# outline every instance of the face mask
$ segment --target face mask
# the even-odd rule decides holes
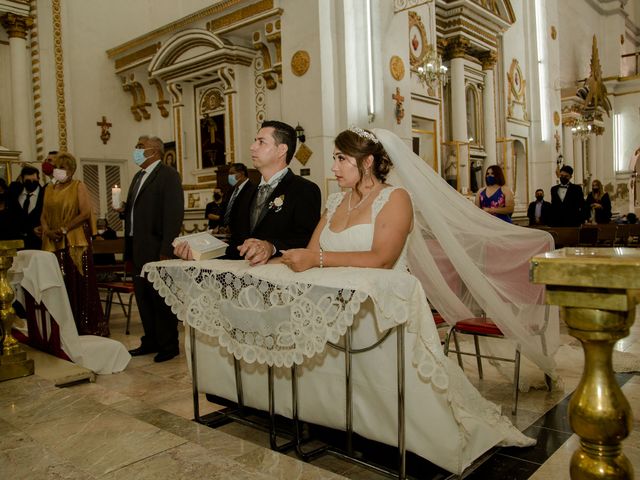
[[[543,196],[536,196],[536,200],[538,201],[542,201],[543,200]]]
[[[137,148],[135,148],[133,152],[133,159],[134,163],[138,166],[140,166],[146,161],[146,157],[144,155],[145,149]]]
[[[24,183],[24,187],[26,191],[30,193],[34,191],[38,186],[38,182],[33,180],[26,180]]]
[[[592,187],[593,192],[599,192],[599,187]]]
[[[496,184],[496,180],[494,176],[490,175],[488,177],[487,175],[485,180],[487,185],[490,186],[494,185]]]
[[[560,183],[563,185],[567,185],[569,182],[569,178],[565,177],[560,177]]]
[[[52,176],[58,182],[64,182],[67,178],[67,173],[64,169],[54,168]]]
[[[237,180],[235,176],[230,174],[228,176],[228,182],[231,186],[235,186],[237,184]]]
[[[217,194],[213,196],[213,198],[216,202],[220,201],[222,197],[220,196],[222,195]]]

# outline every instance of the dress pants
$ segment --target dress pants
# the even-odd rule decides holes
[[[158,293],[147,279],[138,275],[134,275],[134,286],[136,299],[144,331],[144,335],[141,339],[141,347],[153,351],[157,351],[161,353],[169,353],[178,352],[179,348],[177,318]]]

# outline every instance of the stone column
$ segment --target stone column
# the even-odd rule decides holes
[[[574,175],[577,166],[576,162],[574,158],[574,142],[573,135],[570,125],[563,125],[563,152],[564,164],[571,165],[574,169]]]
[[[574,162],[574,170],[573,183],[581,185],[585,174],[584,172],[583,153],[583,141],[581,136],[575,135],[573,138]]]
[[[606,177],[606,170],[603,146],[603,138],[602,133],[598,132],[594,135],[595,146],[595,150],[593,160],[593,179],[599,179],[603,184],[606,184],[605,175]],[[609,161],[611,161],[612,156],[609,156]]]
[[[465,62],[464,57],[467,49],[470,45],[469,41],[462,37],[456,37],[447,45],[446,54],[450,59],[450,65],[451,79],[450,83],[451,113],[451,121],[452,141],[457,142],[462,142],[467,144],[468,140],[466,109],[465,80],[464,67]],[[460,149],[460,154],[461,158],[458,159],[460,166],[460,170],[458,173],[458,184],[459,190],[468,188],[469,184],[468,145]]]
[[[497,56],[495,52],[488,52],[481,56],[482,66],[485,76],[483,92],[483,126],[484,146],[489,164],[495,164],[497,161],[496,144],[496,126],[495,103],[494,68],[496,62]]]
[[[587,154],[587,171],[590,175],[589,181],[592,181],[595,177],[597,169],[596,166],[596,147],[595,134],[592,133],[588,135],[586,142],[588,146]],[[590,190],[590,184],[586,187]]]
[[[0,16],[0,22],[7,32],[9,37],[10,51],[11,79],[12,83],[11,88],[13,122],[14,128],[14,143],[13,148],[21,152],[21,161],[34,161],[34,148],[35,140],[32,135],[32,124],[30,116],[31,108],[30,104],[31,94],[31,80],[29,74],[29,52],[27,48],[27,32],[33,22],[31,18],[8,13]]]

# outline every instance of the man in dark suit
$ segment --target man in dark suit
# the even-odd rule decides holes
[[[180,234],[184,213],[184,198],[181,180],[177,170],[162,163],[164,148],[162,140],[156,137],[141,136],[136,145],[133,156],[134,162],[142,169],[134,176],[124,209],[126,244],[125,252],[126,258],[132,260],[136,300],[144,329],[140,347],[128,352],[134,356],[155,353],[154,362],[162,362],[170,359],[179,354],[177,319],[147,279],[139,275],[145,263],[172,258],[172,241]]]
[[[573,170],[571,166],[565,165],[560,170],[559,176],[560,184],[551,188],[552,221],[551,225],[560,227],[581,226],[583,219],[583,214],[584,198],[582,189],[580,186],[570,183],[573,174]]]
[[[42,246],[41,236],[40,219],[42,211],[44,198],[44,188],[40,185],[39,170],[31,166],[23,166],[20,176],[21,182],[16,182],[15,194],[11,200],[10,207],[13,211],[20,237],[24,242],[24,249],[31,249],[40,250]]]
[[[544,225],[548,225],[551,219],[551,203],[544,200],[544,191],[538,188],[535,192],[536,201],[529,203],[527,215],[529,219],[529,226]]]
[[[228,182],[233,188],[227,192],[223,201],[224,212],[223,222],[223,226],[227,228],[230,233],[237,229],[236,224],[238,223],[237,204],[243,201],[237,202],[239,198],[249,195],[250,197],[255,191],[255,185],[250,181],[247,167],[241,163],[235,163],[230,165],[228,173]]]
[[[263,175],[259,186],[248,183],[234,203],[235,219],[232,224],[232,233],[227,250],[227,258],[236,259],[245,258],[252,265],[262,265],[275,256],[280,256],[280,250],[306,247],[320,217],[321,199],[320,189],[312,182],[294,174],[288,167],[296,148],[296,136],[294,128],[282,122],[274,121],[266,121],[262,125],[251,147],[251,156],[255,167]],[[193,258],[187,243],[182,243],[176,249],[176,254],[185,259]]]

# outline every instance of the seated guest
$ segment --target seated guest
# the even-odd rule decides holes
[[[223,222],[224,210],[222,204],[222,194],[219,189],[215,189],[213,195],[213,201],[208,203],[205,209],[205,219],[208,220],[208,228],[216,234]]]
[[[296,149],[296,134],[294,128],[287,124],[276,121],[266,121],[262,125],[251,148],[251,152],[254,165],[263,176],[259,188],[249,182],[235,200],[234,207],[235,211],[231,231],[231,236],[225,257],[232,259],[240,259],[244,257],[252,265],[265,264],[270,258],[280,256],[282,250],[306,246],[320,216],[321,195],[318,186],[312,182],[294,174],[288,167]],[[175,254],[183,258],[193,258],[187,243],[182,241],[176,247]]]
[[[527,214],[529,221],[529,226],[548,225],[550,219],[551,203],[544,200],[544,191],[538,188],[535,192],[536,201],[529,203]]]
[[[104,319],[97,287],[92,255],[91,238],[93,231],[91,206],[88,192],[84,182],[72,179],[76,169],[76,159],[70,153],[61,153],[54,159],[54,170],[52,175],[56,182],[46,188],[41,222],[43,235],[41,249],[55,253],[64,276],[66,287],[79,335],[94,335],[109,336],[108,324]]]
[[[223,201],[224,211],[223,226],[231,233],[234,228],[233,226],[237,221],[235,213],[237,211],[234,207],[239,196],[250,194],[255,191],[255,187],[249,179],[247,167],[241,163],[235,163],[230,166],[228,174],[228,182],[233,188],[228,191]],[[243,203],[241,200],[239,203]]]
[[[480,190],[476,196],[476,205],[486,212],[512,224],[511,216],[514,209],[514,198],[513,193],[506,185],[504,174],[501,167],[497,165],[492,165],[487,168],[485,178],[486,187]]]
[[[592,190],[587,196],[584,209],[584,217],[587,222],[601,224],[609,223],[612,215],[612,208],[610,198],[607,192],[604,192],[602,184],[599,179],[594,179],[592,183]]]
[[[24,166],[21,171],[20,178],[20,188],[16,190],[16,195],[12,200],[11,208],[13,209],[17,223],[17,227],[20,233],[20,237],[24,242],[24,249],[31,249],[40,250],[42,245],[41,236],[40,218],[42,212],[44,197],[44,189],[40,186],[39,177],[39,170],[30,166]]]

